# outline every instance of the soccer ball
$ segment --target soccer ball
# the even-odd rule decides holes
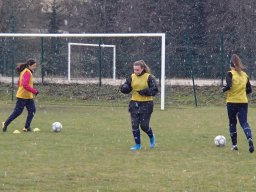
[[[62,128],[62,124],[59,122],[54,122],[52,125],[52,130],[55,132],[60,132]]]
[[[217,147],[224,147],[226,144],[226,138],[224,136],[220,135],[219,135],[214,138],[214,142]]]

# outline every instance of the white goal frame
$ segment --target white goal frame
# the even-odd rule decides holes
[[[71,69],[71,48],[72,44],[74,46],[78,46],[95,47],[100,47],[98,46],[105,48],[103,47],[109,48],[113,48],[113,79],[115,82],[116,78],[116,46],[114,45],[98,44],[91,44],[81,43],[77,43],[69,42],[68,45],[68,81],[72,80],[71,79],[71,71],[70,73]]]
[[[166,46],[165,33],[97,33],[91,34],[87,33],[81,34],[71,34],[67,33],[59,34],[52,34],[34,33],[0,33],[0,37],[49,37],[81,37],[79,38],[86,37],[99,37],[97,38],[106,37],[111,37],[115,38],[126,37],[160,37],[161,39],[161,110],[164,110],[165,106],[165,56]]]

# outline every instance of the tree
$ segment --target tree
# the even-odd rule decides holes
[[[66,72],[65,68],[61,67],[62,63],[66,62],[64,56],[62,56],[61,51],[63,44],[63,43],[60,38],[53,37],[47,41],[46,45],[48,46],[46,50],[46,63],[44,67],[44,71],[45,73],[44,75],[62,75]],[[62,8],[59,3],[58,4],[56,0],[53,0],[50,4],[51,12],[50,10],[49,17],[49,27],[48,29],[49,33],[59,33],[59,30],[61,26],[61,12]]]

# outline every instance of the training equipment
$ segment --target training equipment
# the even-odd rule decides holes
[[[33,132],[39,132],[41,130],[39,128],[35,128],[34,127]]]
[[[18,130],[16,130],[12,133],[17,134],[21,132]]]
[[[60,132],[62,129],[62,124],[59,122],[54,122],[52,125],[52,130],[55,132]]]
[[[42,49],[41,50],[42,64],[44,60],[44,54],[45,50],[43,45],[46,44],[48,39],[54,42],[62,40],[62,42],[65,40],[67,44],[72,38],[72,42],[77,41],[80,39],[91,38],[95,38],[93,39],[99,38],[110,39],[111,44],[115,44],[117,48],[117,52],[119,53],[117,41],[114,42],[114,39],[132,39],[137,38],[141,39],[148,38],[158,41],[160,40],[159,44],[159,48],[161,50],[159,57],[159,61],[161,72],[161,77],[160,81],[161,89],[160,93],[161,95],[161,110],[164,110],[165,100],[165,82],[166,78],[165,71],[165,60],[166,44],[166,40],[165,33],[111,33],[99,34],[101,33],[89,34],[84,33],[78,34],[73,34],[65,33],[61,34],[31,33],[0,33],[0,37],[4,39],[8,39],[16,46],[18,46],[13,43],[19,42],[23,46],[28,38],[31,44],[35,44],[38,43],[38,40],[41,40]],[[61,58],[61,63],[65,62],[63,55],[54,55]],[[62,72],[66,77],[68,70]],[[37,52],[35,48],[35,53],[33,54],[38,54],[38,50]],[[64,50],[59,53],[63,54]],[[28,50],[31,55],[31,50]],[[152,42],[150,41],[144,41],[145,42]],[[98,68],[101,70],[103,67]],[[59,42],[58,45],[62,45]],[[28,44],[27,47],[31,47]],[[10,47],[8,50],[12,50]],[[74,55],[73,52],[72,59]],[[121,51],[124,52],[125,50]]]
[[[68,79],[70,82],[71,78],[71,71],[70,73],[71,67],[71,46],[79,46],[96,47],[100,47],[98,46],[105,48],[103,47],[109,48],[113,48],[113,80],[116,80],[116,46],[114,45],[97,44],[93,44],[77,43],[73,43],[69,42],[68,45]]]
[[[217,147],[224,147],[226,144],[226,138],[224,136],[220,135],[219,135],[214,138],[214,142]]]

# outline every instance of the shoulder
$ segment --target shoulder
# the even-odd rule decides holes
[[[242,71],[242,74],[247,77],[248,77],[247,73],[244,71]]]
[[[27,68],[25,68],[24,71],[24,73],[28,73],[32,75],[32,72]]]
[[[228,71],[226,75],[228,76],[232,76],[233,72],[232,71]]]
[[[32,75],[31,71],[27,69],[26,69],[20,74],[24,77],[31,77]]]
[[[144,77],[148,78],[152,75],[149,73],[144,73],[143,76],[146,76]]]

